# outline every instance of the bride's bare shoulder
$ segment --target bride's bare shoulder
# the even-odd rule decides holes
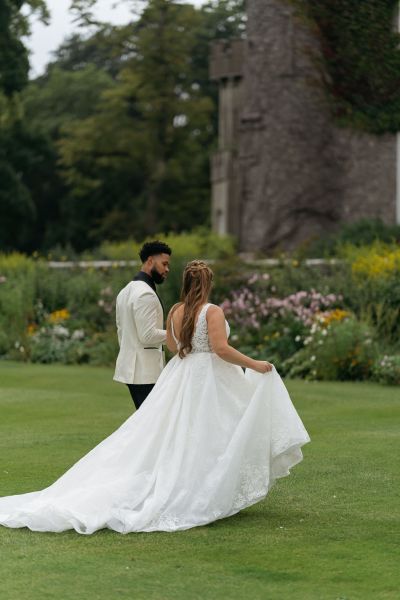
[[[167,321],[168,325],[173,315],[174,317],[174,321],[178,316],[178,319],[180,315],[182,312],[183,308],[183,304],[184,303],[180,302],[172,306],[168,314]]]
[[[179,303],[174,304],[171,308],[169,312],[169,315],[171,315],[177,311],[178,311],[183,308],[183,303],[181,302],[177,302]]]
[[[207,310],[207,317],[215,317],[217,318],[225,315],[221,307],[217,305],[213,304],[210,304]]]

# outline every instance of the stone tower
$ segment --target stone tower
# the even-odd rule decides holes
[[[240,232],[239,219],[241,203],[240,177],[237,167],[237,149],[239,134],[239,126],[243,101],[243,74],[244,40],[232,40],[231,42],[219,41],[212,46],[210,65],[210,76],[212,80],[219,82],[219,131],[218,150],[213,154],[211,167],[212,181],[212,225],[214,230],[222,234],[230,233],[239,238]]]
[[[240,249],[246,252],[258,250],[291,249],[320,235],[334,231],[340,223],[378,217],[389,223],[396,222],[396,137],[391,135],[380,137],[337,128],[333,123],[311,55],[318,51],[318,46],[310,31],[296,16],[288,0],[247,0],[248,18],[247,39],[236,44],[235,51],[226,46],[214,52],[211,64],[213,78],[220,82],[220,118],[231,122],[231,139],[220,127],[220,148],[213,161],[213,226],[217,231],[234,233],[238,238]],[[222,64],[222,55],[232,55],[242,52],[242,61],[236,58],[237,68],[231,78],[216,66]],[[229,85],[233,89],[231,102],[226,99]]]

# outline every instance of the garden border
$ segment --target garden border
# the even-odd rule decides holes
[[[241,257],[239,254],[239,258],[245,263],[260,266],[274,267],[283,265],[293,265],[294,263],[312,267],[315,266],[331,266],[343,264],[344,260],[334,259],[306,259],[302,261],[291,259],[253,259],[249,257]],[[48,266],[55,269],[60,268],[109,268],[133,266],[137,266],[141,264],[139,260],[96,260],[92,261],[48,261]],[[216,259],[209,259],[205,261],[211,264],[216,263]]]

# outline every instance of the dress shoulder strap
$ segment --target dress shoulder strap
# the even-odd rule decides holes
[[[206,303],[202,308],[199,314],[197,319],[197,323],[199,323],[201,319],[205,318],[208,309],[211,305],[210,303]]]
[[[170,320],[171,324],[171,332],[174,340],[177,345],[178,345],[179,342],[178,341],[175,334],[173,319],[173,317],[172,315]]]

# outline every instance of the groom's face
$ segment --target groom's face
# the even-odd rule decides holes
[[[151,268],[151,274],[153,279],[156,284],[162,284],[168,276],[169,272],[170,258],[169,254],[164,253],[150,257],[150,261],[152,261]]]

